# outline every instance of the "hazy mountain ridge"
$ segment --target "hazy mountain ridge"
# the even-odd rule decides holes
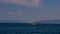
[[[0,20],[0,23],[26,23],[26,21],[22,20]]]
[[[44,23],[53,24],[60,24],[60,20],[43,20],[41,21],[40,22],[40,23]]]
[[[0,20],[1,23],[28,23],[26,21],[22,20]],[[60,24],[60,20],[41,20],[40,23],[47,24]]]

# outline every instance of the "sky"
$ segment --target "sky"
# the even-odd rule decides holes
[[[37,19],[44,20],[56,19],[60,19],[60,1],[59,3],[60,0],[0,0],[0,20],[24,20],[28,22],[31,22]]]

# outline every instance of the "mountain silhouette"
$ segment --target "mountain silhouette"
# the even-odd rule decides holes
[[[60,24],[60,20],[44,20],[40,21],[40,23],[47,24]]]

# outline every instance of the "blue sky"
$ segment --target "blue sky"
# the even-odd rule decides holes
[[[29,1],[25,0],[22,0],[18,1],[18,0],[14,2],[14,0],[13,1],[11,0],[12,1],[8,0],[0,0],[0,21],[1,19],[6,20],[4,19],[13,20],[25,20],[29,22],[33,21],[38,18],[42,20],[56,19],[60,19],[60,1],[59,3],[60,0],[35,0],[31,1],[27,0]],[[22,4],[22,2],[23,2],[23,3]]]

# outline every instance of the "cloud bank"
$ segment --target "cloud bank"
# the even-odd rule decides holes
[[[22,15],[22,11],[11,11],[9,12],[5,12],[4,14],[0,15],[0,18],[4,18],[2,19],[7,18],[20,18]]]
[[[26,6],[30,6],[39,7],[41,4],[41,0],[0,0],[0,2],[4,2],[13,3]]]
[[[13,12],[7,12],[8,15],[21,15],[22,13],[22,11],[13,11],[15,12],[11,11]]]

